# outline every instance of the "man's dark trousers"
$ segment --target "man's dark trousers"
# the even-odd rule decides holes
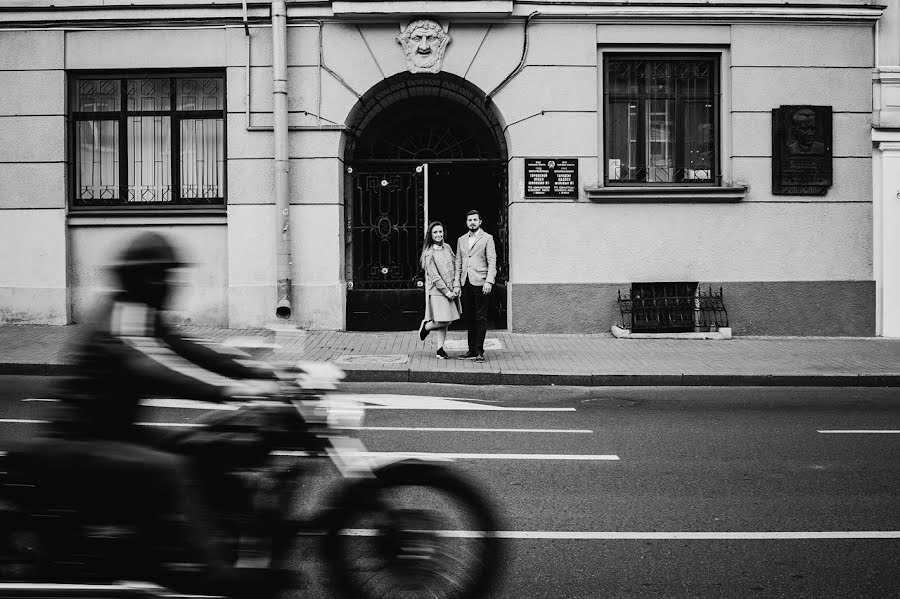
[[[487,327],[487,320],[490,294],[484,295],[482,286],[474,286],[467,279],[462,289],[462,302],[463,318],[466,323],[468,331],[468,352],[476,354],[483,354]]]

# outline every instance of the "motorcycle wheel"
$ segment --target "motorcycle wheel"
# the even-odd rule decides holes
[[[17,511],[1,511],[0,516],[0,581],[7,582],[34,582],[41,578],[42,567],[41,536],[33,519],[27,514]]]
[[[332,519],[325,535],[325,557],[337,590],[345,599],[376,599],[426,597],[437,599],[474,599],[485,596],[498,576],[501,547],[493,508],[477,488],[447,466],[422,463],[400,463],[377,470],[375,478],[357,481],[350,485],[336,502]]]

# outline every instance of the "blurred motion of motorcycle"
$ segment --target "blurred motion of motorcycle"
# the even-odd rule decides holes
[[[449,464],[415,459],[374,460],[356,436],[364,414],[361,405],[335,392],[343,373],[331,364],[307,364],[277,369],[282,390],[264,399],[246,402],[233,412],[204,417],[183,438],[183,452],[211,445],[191,443],[197,436],[251,434],[263,451],[223,452],[217,444],[215,475],[203,477],[214,512],[209,532],[237,569],[252,562],[263,574],[280,577],[288,588],[299,538],[321,535],[323,555],[334,589],[344,598],[413,597],[471,599],[486,596],[497,579],[501,553],[495,509],[484,493]],[[41,476],[27,452],[9,452],[0,465],[0,595],[54,597],[72,583],[110,584],[121,580],[143,580],[164,584],[155,578],[167,549],[153,546],[153,531],[143,530],[141,521],[103,505],[103,498],[91,497],[95,505],[84,505],[86,494],[59,488]],[[327,501],[311,513],[298,508],[312,457],[329,461],[339,475]],[[195,455],[201,461],[209,456]]]

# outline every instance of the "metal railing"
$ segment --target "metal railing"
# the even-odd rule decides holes
[[[727,311],[724,304],[722,286],[716,291],[710,286],[705,290],[699,289],[695,283],[634,283],[629,293],[623,295],[620,289],[617,293],[619,306],[625,328],[635,332],[658,333],[685,332],[710,332],[729,326]]]

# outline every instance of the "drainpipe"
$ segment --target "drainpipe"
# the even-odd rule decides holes
[[[286,61],[287,47],[286,33],[287,29],[286,0],[273,0],[272,6],[273,56],[273,105],[275,157],[274,162],[276,222],[277,226],[276,259],[277,291],[276,316],[281,319],[289,319],[292,311],[292,274],[289,192],[288,172],[289,168],[288,148],[287,71]]]

